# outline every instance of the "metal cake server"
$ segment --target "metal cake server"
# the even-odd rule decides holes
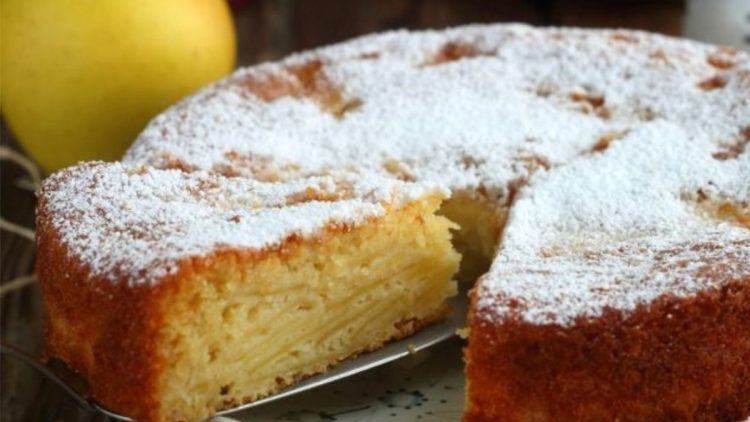
[[[287,397],[331,383],[388,363],[405,356],[418,352],[455,336],[457,331],[466,326],[467,300],[466,292],[462,292],[447,301],[452,310],[449,316],[424,328],[411,336],[387,344],[382,348],[342,362],[325,373],[313,376],[286,388],[273,395],[248,403],[243,404],[217,412],[218,416],[225,415],[244,410]],[[66,366],[63,362],[53,359],[46,363],[43,363],[11,345],[0,344],[0,353],[16,358],[38,370],[44,376],[58,385],[84,409],[101,413],[113,419],[123,421],[135,421],[133,419],[113,411],[98,403],[89,397],[87,383]]]

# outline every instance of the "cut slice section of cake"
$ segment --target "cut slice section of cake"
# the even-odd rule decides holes
[[[457,291],[452,278],[460,259],[450,244],[450,221],[434,213],[445,195],[443,191],[365,176],[335,175],[277,184],[173,170],[158,170],[97,163],[68,169],[49,178],[41,189],[37,221],[39,265],[37,269],[46,304],[48,355],[62,358],[92,384],[94,398],[112,409],[142,420],[199,420],[224,407],[268,395],[298,379],[322,371],[340,361],[406,335],[447,313],[443,302]]]

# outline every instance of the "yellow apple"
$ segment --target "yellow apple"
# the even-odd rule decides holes
[[[111,160],[118,159],[149,119],[185,95],[231,71],[234,66],[236,52],[234,28],[229,9],[224,0],[1,0],[0,4],[1,48],[0,85],[1,107],[7,123],[30,155],[48,172],[83,160],[96,159]]]

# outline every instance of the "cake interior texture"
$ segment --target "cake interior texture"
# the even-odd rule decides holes
[[[164,409],[186,409],[186,414],[198,414],[190,409],[214,409],[265,396],[302,377],[323,371],[331,365],[356,353],[378,348],[386,341],[406,336],[419,327],[443,315],[445,299],[455,294],[455,285],[450,281],[459,258],[451,249],[447,230],[450,222],[432,214],[437,204],[435,200],[416,204],[396,212],[374,225],[331,237],[317,244],[301,244],[287,256],[274,256],[250,265],[231,255],[208,265],[207,271],[197,271],[175,301],[170,320],[164,328],[165,358],[171,362],[160,387],[164,394]],[[171,420],[182,415],[168,415]],[[204,368],[197,373],[191,368]]]
[[[233,252],[219,253],[213,258],[196,260],[178,283],[163,283],[158,292],[148,292],[139,299],[133,294],[127,313],[137,322],[138,328],[122,327],[128,323],[110,312],[98,312],[97,307],[118,307],[128,298],[121,297],[119,304],[113,303],[109,292],[88,291],[85,295],[66,296],[64,301],[52,290],[70,288],[63,279],[47,286],[48,349],[72,364],[92,382],[95,397],[115,409],[148,420],[199,420],[222,408],[266,396],[299,379],[325,370],[331,365],[364,351],[379,348],[384,342],[403,337],[448,312],[444,301],[457,293],[453,277],[460,258],[451,245],[449,229],[455,225],[435,212],[441,198],[428,197],[396,209],[370,224],[346,230],[334,230],[316,240],[293,242],[258,259]],[[81,315],[80,309],[85,307],[93,314],[114,316],[110,322]],[[111,348],[120,348],[121,362],[109,362],[101,356],[112,356]],[[151,330],[148,336],[128,336],[130,329]],[[147,387],[146,391],[129,391],[127,383]],[[146,337],[149,344],[130,344]]]
[[[461,255],[461,263],[457,278],[461,283],[474,283],[478,277],[485,273],[489,267],[494,256],[507,218],[508,207],[495,205],[477,193],[458,193],[442,203],[439,212],[457,225],[453,232],[453,245]]]

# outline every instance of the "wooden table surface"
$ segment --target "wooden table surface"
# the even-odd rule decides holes
[[[239,44],[239,64],[245,65],[278,58],[292,52],[338,41],[362,34],[396,28],[438,28],[472,22],[520,21],[544,25],[611,26],[638,28],[678,35],[684,6],[681,0],[650,1],[646,0],[508,0],[497,2],[482,0],[377,0],[233,0]],[[10,421],[104,421],[104,416],[88,413],[77,406],[55,385],[43,379],[31,369],[11,358],[3,357],[0,363],[0,419]],[[0,337],[3,343],[14,345],[36,356],[40,355],[42,346],[42,308],[38,285],[33,285],[5,294],[0,300]],[[35,198],[27,183],[28,179],[21,168],[4,160],[0,168],[0,211],[5,220],[33,229]],[[0,283],[5,284],[20,276],[33,273],[34,257],[33,241],[4,230],[0,236]],[[0,141],[4,147],[20,150],[4,124]]]

